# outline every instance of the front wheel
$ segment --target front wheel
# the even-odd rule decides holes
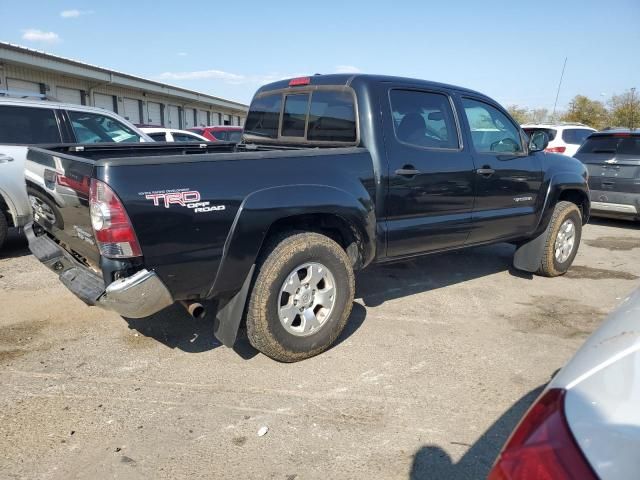
[[[577,253],[581,238],[582,224],[582,218],[579,208],[571,202],[561,201],[556,206],[553,213],[547,233],[547,237],[545,242],[543,255],[537,273],[544,276],[551,277],[562,275],[567,272],[573,261]]]
[[[346,252],[333,240],[321,234],[307,232],[291,234],[274,239],[267,247],[259,262],[247,313],[247,333],[250,343],[265,355],[282,362],[292,362],[302,360],[318,354],[330,347],[344,329],[352,307],[355,289],[354,273]]]

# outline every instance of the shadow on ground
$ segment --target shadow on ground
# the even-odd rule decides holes
[[[377,306],[389,300],[444,287],[499,272],[508,271],[514,276],[530,279],[532,275],[515,270],[512,266],[514,247],[508,244],[496,245],[422,257],[401,262],[373,267],[358,274],[356,297],[362,299],[366,306]],[[157,340],[167,346],[191,353],[206,352],[222,345],[213,335],[215,313],[214,308],[208,308],[208,315],[203,319],[197,320],[188,315],[184,308],[176,304],[150,317],[143,319],[125,319],[131,328],[146,336]],[[367,308],[354,301],[352,312],[346,327],[334,346],[339,344],[355,333],[365,321]],[[246,333],[241,329],[234,350],[245,359],[251,358],[257,354],[246,338]]]
[[[24,234],[16,229],[10,229],[6,241],[0,249],[0,259],[20,257],[30,255],[26,238]]]
[[[171,348],[176,348],[188,353],[198,353],[208,351],[223,346],[214,336],[214,323],[215,309],[211,308],[204,319],[193,319],[180,304],[175,304],[149,317],[141,319],[134,319],[124,318],[131,329],[137,330],[140,334],[154,339]],[[354,302],[351,314],[347,325],[333,347],[348,339],[362,324],[366,316],[366,309],[358,303]],[[259,353],[249,344],[245,330],[241,329],[233,349],[239,355],[246,360],[252,358]]]
[[[532,404],[542,391],[545,386],[541,386],[526,394],[515,403],[471,446],[460,460],[456,464],[442,446],[432,445],[425,445],[415,453],[409,480],[473,480],[486,478],[496,457],[512,431],[528,408]]]
[[[429,255],[394,263],[371,267],[359,273],[357,278],[356,297],[362,299],[366,306],[378,306],[386,301],[441,288],[507,270],[514,276],[527,279],[534,278],[531,274],[515,270],[512,265],[515,247],[509,244],[497,244],[489,246],[480,247],[439,254]]]

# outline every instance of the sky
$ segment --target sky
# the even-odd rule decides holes
[[[598,1],[587,0],[523,1],[466,0],[432,1],[428,0],[360,1],[355,0],[287,1],[177,1],[115,0],[97,2],[74,0],[62,1],[0,0],[0,40],[241,102],[248,103],[258,86],[278,79],[314,73],[359,72],[406,76],[454,84],[481,91],[503,104],[552,109],[564,60],[568,58],[557,109],[563,110],[574,95],[579,94],[602,100],[633,87],[640,88],[640,0]]]

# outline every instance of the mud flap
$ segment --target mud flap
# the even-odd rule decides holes
[[[516,269],[528,272],[534,273],[539,269],[542,259],[547,236],[551,227],[551,221],[545,230],[538,236],[519,246],[514,255],[513,264]]]
[[[219,306],[214,324],[214,336],[227,347],[233,347],[235,342],[245,308],[247,298],[255,267],[254,263],[246,277],[241,289],[230,299],[225,304],[223,300]]]

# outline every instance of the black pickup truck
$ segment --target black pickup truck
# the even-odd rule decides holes
[[[354,271],[375,263],[394,261],[413,256],[497,242],[515,243],[514,267],[550,277],[565,273],[574,259],[590,208],[586,169],[577,159],[543,152],[548,140],[543,132],[529,139],[499,104],[476,91],[422,80],[357,74],[314,76],[276,82],[259,89],[250,105],[242,145],[177,155],[152,145],[59,146],[51,149],[30,148],[29,161],[50,166],[48,187],[65,199],[52,222],[41,216],[27,230],[31,252],[58,274],[62,282],[87,304],[107,307],[126,317],[146,317],[180,300],[193,316],[202,316],[208,307],[215,311],[214,334],[227,346],[233,345],[243,319],[251,345],[280,362],[301,360],[324,351],[335,341],[348,320],[354,296]]]

